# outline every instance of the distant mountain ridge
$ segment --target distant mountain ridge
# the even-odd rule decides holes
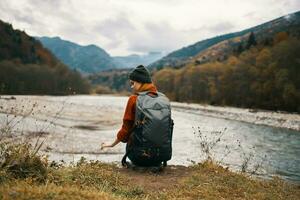
[[[247,49],[247,43],[250,36],[250,32],[247,32],[246,34],[228,39],[218,43],[202,51],[193,57],[187,60],[185,65],[191,65],[195,64],[197,65],[215,61],[223,61],[232,55],[236,55]],[[256,42],[262,44],[269,45],[273,42],[273,38],[276,38],[276,34],[278,37],[278,34],[282,36],[286,34],[292,37],[300,37],[300,12],[296,12],[298,13],[293,13],[276,19],[266,23],[251,31],[255,38]]]
[[[300,11],[283,16],[273,20],[254,27],[243,30],[238,32],[226,34],[203,40],[196,43],[172,52],[166,56],[159,60],[149,65],[150,68],[157,68],[159,69],[166,66],[177,67],[181,67],[185,65],[191,59],[202,52],[211,47],[221,42],[238,37],[240,37],[250,33],[251,32],[258,33],[270,34],[274,34],[277,32],[284,31],[287,27],[294,26],[300,26]]]
[[[133,54],[128,56],[117,56],[113,57],[110,55],[103,49],[95,45],[91,45],[83,46],[76,43],[61,39],[60,37],[36,37],[36,39],[40,40],[43,45],[47,48],[60,60],[65,64],[69,66],[69,68],[78,70],[82,73],[95,73],[114,69],[133,68],[140,64],[147,65],[163,57],[165,54],[158,52],[149,52],[148,54],[142,55]]]
[[[47,48],[59,59],[71,68],[79,71],[85,73],[93,73],[106,70],[108,69],[112,69],[117,67],[112,57],[104,50],[96,45],[92,45],[82,46],[73,42],[68,41],[62,39],[58,37],[35,37],[41,41],[43,45]]]
[[[113,57],[113,58],[118,66],[118,68],[131,68],[136,67],[136,66],[141,64],[146,66],[153,62],[162,58],[165,54],[161,52],[149,52],[148,54],[142,55],[133,54],[128,56],[117,56]]]
[[[70,69],[56,58],[48,49],[44,48],[40,41],[36,40],[35,38],[28,35],[23,31],[17,30],[10,24],[0,20],[0,94],[43,94],[62,95],[74,93],[88,93],[90,86],[86,79],[83,79],[79,73]]]

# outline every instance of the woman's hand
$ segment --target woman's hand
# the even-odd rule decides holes
[[[116,140],[111,144],[109,144],[101,143],[101,150],[103,150],[105,148],[110,148],[115,146],[116,145],[121,141],[116,138]]]
[[[101,143],[101,148],[99,149],[103,150],[105,148],[109,148],[114,147],[112,146],[114,145],[110,144]]]

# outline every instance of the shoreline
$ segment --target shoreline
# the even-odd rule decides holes
[[[280,128],[286,129],[294,131],[300,131],[300,114],[294,113],[284,112],[280,112],[258,109],[243,108],[223,106],[215,106],[196,103],[177,102],[171,101],[171,107],[179,111],[211,117],[237,121],[244,122],[257,125],[263,125],[271,127]],[[19,96],[26,96],[39,97],[39,96],[60,97],[54,95],[0,95],[0,100],[4,100],[8,101],[15,100]],[[128,97],[121,94],[105,94],[97,95],[93,94],[91,95],[70,95],[73,96],[101,96],[124,97]],[[65,96],[60,96],[61,97]]]
[[[272,111],[252,109],[232,107],[224,107],[218,106],[204,105],[192,103],[171,102],[171,106],[176,110],[183,112],[187,112],[206,116],[238,121],[259,125],[264,125],[273,127],[278,128],[282,128],[291,130],[296,131],[300,131],[300,115],[291,113],[281,113]]]
[[[238,121],[258,125],[263,125],[271,127],[280,128],[286,129],[294,131],[300,131],[300,114],[294,113],[273,111],[258,109],[243,108],[224,106],[214,106],[206,104],[193,103],[179,102],[171,101],[171,107],[175,110],[204,116]],[[0,100],[10,101],[13,100],[15,101],[18,96],[33,97],[45,96],[54,97],[63,97],[65,96],[45,95],[0,95]],[[70,95],[73,96],[100,96],[123,97],[128,97],[123,95],[109,94],[105,94],[97,95],[94,94],[90,95]]]

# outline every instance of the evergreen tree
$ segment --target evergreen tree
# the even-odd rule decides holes
[[[242,53],[244,49],[243,45],[241,44],[243,43],[239,43],[239,44],[236,51],[237,51],[238,54]]]
[[[256,39],[254,33],[255,32],[251,32],[248,39],[246,47],[248,50],[251,46],[255,46],[257,44]]]

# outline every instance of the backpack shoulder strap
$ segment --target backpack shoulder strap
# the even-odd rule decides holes
[[[146,95],[149,91],[142,91],[144,92],[140,92],[136,93],[139,95],[137,96],[142,96]]]
[[[160,92],[157,92],[158,96],[164,96],[166,95]]]

